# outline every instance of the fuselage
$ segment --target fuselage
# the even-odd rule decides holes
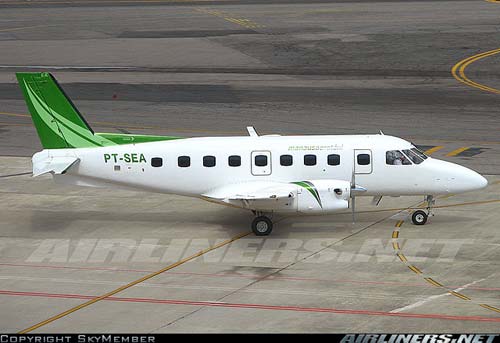
[[[158,192],[198,197],[224,185],[260,181],[267,181],[287,183],[308,180],[342,180],[351,181],[355,176],[355,183],[367,190],[362,194],[367,196],[434,195],[464,192],[482,188],[487,185],[487,180],[474,171],[459,165],[412,153],[415,148],[411,143],[399,138],[385,135],[271,136],[215,137],[195,138],[91,148],[45,150],[35,155],[34,160],[43,156],[75,156],[80,160],[63,175],[54,175],[57,181],[87,186],[126,186]]]
[[[255,235],[269,235],[274,224],[266,213],[288,213],[323,214],[351,208],[354,221],[356,196],[374,196],[377,204],[381,196],[426,195],[428,211],[417,210],[412,212],[412,221],[417,225],[425,224],[433,202],[433,195],[465,192],[480,189],[487,185],[486,179],[472,170],[458,165],[428,157],[411,143],[399,138],[383,135],[342,135],[300,136],[258,135],[253,127],[247,127],[249,136],[188,138],[131,134],[95,133],[50,73],[15,73],[44,150],[33,156],[33,177],[51,173],[57,182],[90,187],[124,187],[196,197],[253,211],[256,216],[251,224]]]

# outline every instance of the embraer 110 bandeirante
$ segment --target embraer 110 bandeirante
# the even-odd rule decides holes
[[[292,212],[326,214],[351,208],[354,220],[356,196],[372,196],[377,204],[383,196],[423,195],[427,203],[427,211],[415,210],[412,215],[413,224],[425,225],[434,200],[432,196],[478,190],[487,186],[487,180],[476,172],[459,165],[428,157],[412,144],[402,139],[382,134],[370,135],[338,135],[300,136],[258,135],[252,127],[247,127],[249,136],[184,138],[178,137],[107,133],[94,133],[50,73],[17,73],[17,77],[44,150],[33,155],[33,176],[51,173],[55,181],[67,184],[95,187],[129,187],[156,192],[184,195],[250,210],[255,214],[252,229],[256,235],[268,235],[274,226],[269,216],[274,213]]]

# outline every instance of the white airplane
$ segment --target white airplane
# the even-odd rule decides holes
[[[44,149],[33,156],[33,176],[51,173],[55,181],[67,184],[95,187],[132,187],[137,189],[195,197],[225,205],[251,210],[255,216],[251,227],[256,235],[268,235],[274,227],[270,217],[274,213],[294,212],[308,214],[326,214],[351,208],[354,220],[356,196],[372,196],[377,205],[382,196],[425,195],[427,210],[415,210],[412,215],[412,222],[417,225],[425,224],[434,201],[432,196],[478,190],[487,186],[487,180],[476,172],[459,165],[428,157],[409,142],[399,138],[381,134],[363,135],[281,136],[277,135],[259,136],[252,127],[247,128],[249,136],[188,138],[126,134],[94,133],[50,73],[18,73],[17,77]]]

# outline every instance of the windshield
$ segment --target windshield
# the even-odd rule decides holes
[[[419,149],[415,147],[414,148],[410,149],[414,152],[418,155],[420,155],[418,156],[424,159],[424,160],[428,158],[428,156],[426,156],[424,152],[423,152]]]
[[[418,164],[422,163],[427,157],[424,153],[415,148],[413,148],[411,149],[403,150],[403,152],[413,163]]]

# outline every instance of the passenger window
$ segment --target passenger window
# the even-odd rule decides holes
[[[304,165],[308,166],[312,166],[316,165],[316,155],[312,155],[313,154],[309,155],[304,155]]]
[[[188,156],[179,156],[178,159],[178,166],[181,167],[185,168],[186,167],[190,167],[190,157]]]
[[[327,156],[327,161],[328,165],[335,166],[340,165],[340,155],[336,154],[331,154]]]
[[[162,158],[159,157],[155,157],[151,159],[151,163],[152,167],[162,167],[163,163],[163,162]]]
[[[203,166],[206,167],[214,167],[216,164],[216,160],[215,156],[204,156],[203,159]]]
[[[370,163],[370,155],[368,154],[358,154],[357,157],[357,161],[358,165],[369,165]]]
[[[397,150],[392,150],[394,151],[387,151],[386,154],[386,164],[389,165],[409,165],[413,164],[410,161],[401,151]]]
[[[293,156],[291,155],[281,155],[280,158],[280,165],[283,166],[291,166],[293,163]]]
[[[267,166],[268,162],[268,159],[266,155],[256,155],[255,158],[255,165],[259,167],[262,167]]]
[[[237,167],[241,166],[241,157],[237,155],[232,155],[228,157],[228,165],[231,167]]]

